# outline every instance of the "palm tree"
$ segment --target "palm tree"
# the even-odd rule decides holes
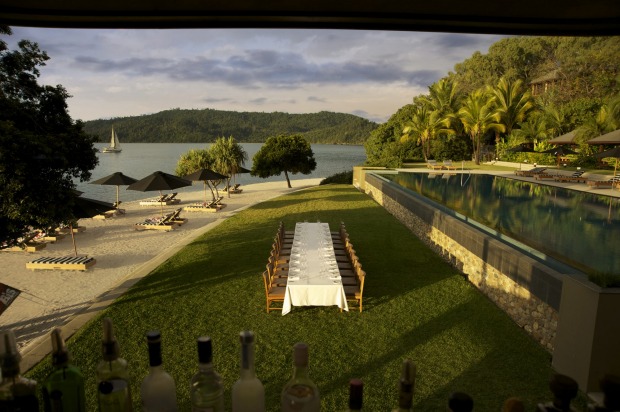
[[[422,104],[415,107],[411,121],[407,124],[403,130],[403,135],[401,138],[401,143],[412,138],[417,138],[418,142],[422,147],[423,154],[426,162],[430,156],[430,141],[442,132],[448,133],[452,131],[446,127],[446,121],[441,115],[440,111],[434,110],[427,104]]]
[[[503,124],[505,133],[510,134],[514,127],[518,124],[526,120],[527,116],[535,107],[534,101],[529,90],[524,90],[523,84],[521,80],[512,81],[502,77],[495,88],[490,89],[491,94],[494,96],[495,100],[496,111],[500,114],[500,118],[499,122]]]
[[[239,171],[242,166],[248,158],[247,153],[239,143],[237,143],[233,136],[227,137],[229,138],[218,137],[209,151],[214,160],[213,167],[215,171],[228,176],[227,183],[227,190],[230,185],[230,179],[240,172]]]
[[[177,163],[175,171],[176,175],[181,176],[185,176],[204,168],[205,169],[211,168],[214,160],[208,150],[204,149],[192,149],[185,153],[181,156]]]
[[[462,107],[457,114],[463,125],[465,131],[471,138],[474,148],[474,156],[476,165],[480,165],[480,158],[481,140],[487,131],[493,130],[503,132],[506,126],[500,123],[500,113],[495,110],[495,106],[494,97],[488,94],[482,89],[478,89],[467,96]]]

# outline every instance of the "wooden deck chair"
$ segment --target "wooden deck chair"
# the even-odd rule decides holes
[[[285,287],[274,287],[270,285],[268,272],[266,270],[262,275],[265,289],[266,299],[266,309],[268,314],[272,310],[282,310],[282,307],[271,307],[272,303],[277,302],[284,302],[285,292]]]
[[[453,165],[451,160],[446,160],[444,161],[443,162],[442,169],[451,170],[456,170],[457,168],[457,167]]]
[[[359,270],[358,275],[358,285],[354,286],[346,286],[344,287],[346,298],[348,302],[350,301],[355,302],[358,306],[360,313],[363,309],[363,293],[365,277],[366,273],[362,270]]]

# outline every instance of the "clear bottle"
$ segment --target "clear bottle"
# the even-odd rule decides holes
[[[25,378],[20,375],[20,368],[19,364],[21,357],[18,351],[13,331],[9,330],[0,335],[0,352],[2,379],[0,383],[0,411],[5,412],[39,412],[39,402],[36,393],[37,389],[37,385],[36,381]]]
[[[52,363],[54,370],[48,375],[43,384],[42,390],[44,403],[44,410],[47,412],[85,412],[85,394],[84,379],[80,370],[75,366],[70,363],[70,354],[67,349],[60,329],[56,328],[51,332],[52,350]]]
[[[191,392],[191,412],[224,412],[224,392],[222,380],[219,374],[215,372],[212,361],[212,342],[210,337],[199,337],[197,341],[199,364],[199,371],[192,377],[190,390]]]
[[[416,373],[416,365],[409,359],[404,359],[401,375],[399,382],[399,404],[398,408],[393,410],[393,412],[412,412],[413,397]]]
[[[161,335],[159,331],[151,331],[146,334],[148,347],[150,369],[149,373],[144,379],[141,386],[141,390],[142,408],[144,412],[177,412],[176,389],[174,379],[163,369],[161,351]]]
[[[232,412],[265,412],[265,393],[263,385],[256,376],[254,364],[254,334],[250,331],[244,331],[240,333],[241,351],[241,356],[240,377],[235,383],[232,388]]]
[[[361,412],[363,403],[363,382],[359,379],[351,379],[349,383],[349,395],[348,412]]]
[[[284,387],[281,397],[281,412],[313,412],[320,411],[320,397],[318,388],[308,376],[308,346],[304,343],[297,343],[294,347],[293,361],[294,365],[293,377],[287,383]]]
[[[132,400],[130,390],[127,366],[127,361],[119,356],[120,349],[114,334],[112,322],[110,318],[104,318],[103,323],[102,358],[98,365],[96,372],[97,379],[98,399],[99,412],[132,412]]]

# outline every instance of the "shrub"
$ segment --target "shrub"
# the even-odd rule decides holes
[[[338,173],[328,177],[324,179],[320,182],[320,185],[333,184],[353,184],[353,171],[348,171],[346,172]]]

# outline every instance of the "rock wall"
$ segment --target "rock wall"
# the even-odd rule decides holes
[[[558,322],[559,298],[557,289],[561,289],[561,281],[558,273],[541,274],[540,264],[525,255],[517,256],[519,252],[437,210],[429,210],[428,206],[417,203],[385,189],[385,185],[378,183],[378,178],[368,175],[359,178],[359,189],[364,191],[404,224],[419,238],[467,277],[469,281],[510,316],[514,321],[551,353],[554,348],[554,343]],[[474,245],[484,243],[484,260]],[[448,229],[458,235],[459,240],[447,233]]]

